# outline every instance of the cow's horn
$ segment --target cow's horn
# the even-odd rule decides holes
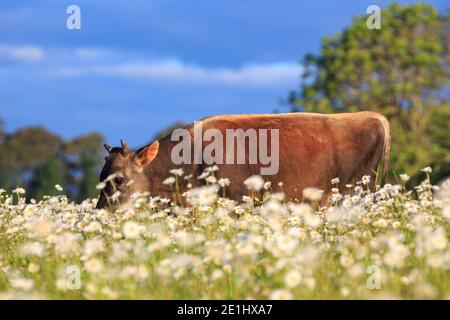
[[[121,144],[124,155],[125,154],[129,153],[129,148],[127,143],[125,143],[121,138]]]
[[[103,144],[105,149],[106,149],[108,153],[111,153],[112,149],[113,148],[109,145],[105,143]]]

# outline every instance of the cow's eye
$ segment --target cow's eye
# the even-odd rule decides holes
[[[115,177],[114,179],[114,183],[118,186],[122,185],[123,183],[124,185],[125,179],[122,177]]]

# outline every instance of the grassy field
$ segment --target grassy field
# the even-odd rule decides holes
[[[215,169],[211,168],[203,175],[209,186],[186,191],[183,197],[189,205],[181,208],[169,200],[136,195],[130,207],[114,213],[94,209],[96,200],[87,200],[80,204],[70,203],[64,195],[49,197],[40,202],[26,203],[23,196],[25,190],[18,188],[11,194],[0,191],[0,298],[73,299],[386,299],[450,299],[450,180],[438,187],[430,185],[428,178],[410,192],[405,189],[406,175],[398,185],[387,184],[372,194],[367,188],[368,176],[355,186],[341,185],[334,179],[333,206],[319,208],[316,201],[322,196],[320,190],[308,189],[303,195],[311,200],[311,204],[285,202],[279,186],[271,186],[259,177],[252,177],[247,180],[249,195],[240,203],[220,197],[229,181],[215,179]],[[174,185],[183,175],[179,170],[165,183]]]

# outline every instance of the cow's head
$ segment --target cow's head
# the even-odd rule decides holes
[[[97,208],[103,208],[108,207],[115,209],[128,202],[132,194],[138,192],[144,192],[150,189],[150,182],[145,173],[145,168],[154,160],[158,153],[160,143],[156,141],[150,145],[135,152],[130,151],[127,144],[121,140],[121,147],[115,147],[113,148],[106,144],[103,144],[109,155],[105,158],[105,164],[100,175],[100,182],[104,182],[105,186],[100,192],[100,196],[97,204]],[[120,195],[116,199],[117,194],[116,191],[120,191]]]

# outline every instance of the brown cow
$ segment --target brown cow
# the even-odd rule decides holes
[[[191,138],[195,140],[196,126],[201,125],[201,133],[211,129],[218,129],[214,132],[225,135],[232,129],[236,130],[240,129],[245,130],[253,129],[257,132],[270,132],[270,137],[274,136],[278,128],[279,165],[275,174],[262,177],[267,181],[271,181],[275,188],[279,182],[283,182],[283,191],[288,199],[302,200],[302,191],[309,186],[323,189],[325,200],[331,191],[331,179],[338,177],[341,185],[354,183],[366,175],[374,176],[384,155],[384,176],[386,172],[390,148],[390,131],[387,119],[376,112],[361,112],[329,115],[306,113],[300,113],[261,115],[227,115],[210,117],[185,127]],[[174,148],[179,148],[179,141],[172,141],[174,137],[170,135],[134,152],[129,151],[127,145],[123,143],[121,148],[112,148],[105,145],[109,153],[100,177],[101,182],[110,175],[115,174],[114,184],[121,193],[116,207],[127,202],[132,193],[148,191],[153,196],[171,197],[171,193],[167,186],[162,183],[170,174],[169,170],[182,167],[186,175],[193,174],[194,186],[201,184],[201,180],[196,179],[210,163],[183,164],[175,165],[173,161]],[[227,177],[232,181],[228,189],[228,197],[238,200],[248,192],[243,183],[249,176],[260,174],[262,168],[268,166],[260,163],[254,163],[246,150],[244,163],[234,164],[224,161],[230,151],[235,152],[238,159],[238,143],[230,146],[224,137],[224,156],[216,162],[219,168],[218,177]],[[106,196],[113,194],[113,186],[109,182],[99,199],[97,207],[101,208],[107,205]],[[202,150],[212,143],[213,138],[201,140]],[[277,151],[268,141],[268,153]],[[251,141],[249,134],[246,145],[240,147],[250,147]],[[374,179],[371,179],[371,188],[374,188]],[[261,135],[255,141],[261,142]],[[192,153],[197,152],[192,145]]]

